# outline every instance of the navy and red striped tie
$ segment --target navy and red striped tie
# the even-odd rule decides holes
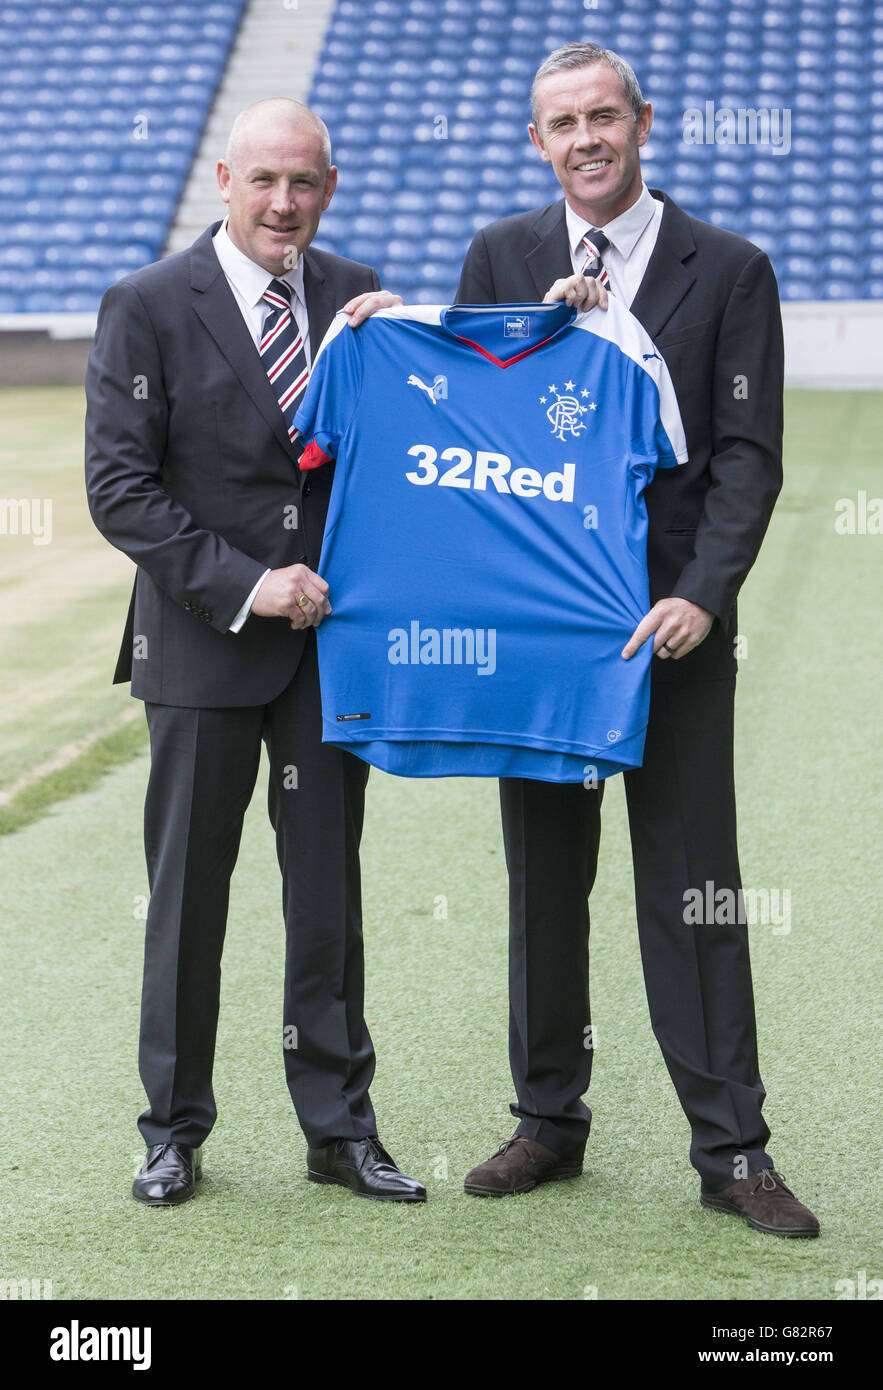
[[[602,260],[603,254],[610,245],[609,239],[600,231],[593,229],[582,238],[582,244],[586,252],[586,259],[581,270],[582,275],[588,278],[596,278],[601,286],[607,286],[609,277]]]
[[[259,351],[288,429],[289,437],[293,440],[296,433],[293,420],[309,378],[304,341],[291,310],[291,287],[283,281],[274,278],[262,297],[272,308],[264,322]]]

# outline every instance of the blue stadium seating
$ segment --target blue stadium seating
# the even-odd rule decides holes
[[[655,110],[654,131],[643,158],[648,184],[665,189],[693,214],[746,235],[771,254],[785,299],[880,298],[883,281],[883,4],[876,0],[831,4],[810,0],[604,0],[595,9],[580,0],[337,0],[310,99],[332,128],[341,189],[323,219],[319,244],[373,263],[387,286],[415,303],[449,300],[455,293],[462,256],[474,231],[493,219],[561,196],[553,175],[527,143],[528,89],[542,58],[559,43],[581,38],[618,50],[632,63]],[[684,112],[711,100],[721,108],[790,112],[790,150],[776,154],[771,143],[685,143]],[[772,131],[786,145],[787,126]]]
[[[160,255],[244,8],[245,0],[167,0],[163,3],[116,5],[94,0],[40,0],[8,0],[0,5],[0,283],[0,313],[92,312],[108,284]]]
[[[700,217],[745,234],[770,253],[786,300],[883,298],[883,0],[618,0],[544,0],[336,0],[309,99],[329,123],[341,172],[340,188],[322,222],[319,244],[376,265],[385,284],[415,302],[452,299],[462,256],[474,231],[499,216],[544,204],[560,195],[553,175],[527,142],[528,90],[535,69],[553,46],[584,38],[618,50],[631,61],[655,110],[654,132],[644,152],[645,177]],[[125,7],[100,0],[0,0],[0,312],[93,311],[106,285],[161,253],[246,0],[160,0]],[[777,154],[769,143],[686,143],[684,112],[712,100],[715,111],[771,109],[790,112],[790,151]],[[135,139],[136,120],[147,116],[149,139]]]

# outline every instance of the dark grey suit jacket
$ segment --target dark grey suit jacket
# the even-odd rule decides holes
[[[705,642],[679,661],[654,662],[654,679],[714,678],[735,672],[736,596],[759,551],[782,480],[783,377],[784,357],[778,289],[769,259],[759,248],[734,234],[690,217],[664,194],[650,190],[665,203],[657,242],[631,310],[650,334],[669,368],[685,429],[690,461],[681,468],[659,471],[645,493],[649,519],[648,554],[651,602],[674,594],[703,606],[718,618]],[[476,234],[465,260],[457,297],[463,304],[539,301],[556,279],[573,274],[562,199],[548,207],[499,220]]]
[[[249,617],[238,636],[228,632],[232,621],[264,570],[302,562],[317,567],[333,469],[323,469],[301,489],[298,447],[292,446],[275,395],[212,245],[216,222],[188,250],[134,272],[108,290],[103,299],[86,378],[86,480],[90,511],[101,533],[139,566],[115,681],[132,680],[132,694],[152,702],[190,707],[232,707],[267,703],[286,687],[297,667],[305,638],[284,620]],[[337,310],[355,294],[380,287],[375,272],[367,266],[310,248],[304,255],[304,281],[313,356]]]

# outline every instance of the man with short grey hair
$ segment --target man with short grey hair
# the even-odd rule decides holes
[[[87,489],[92,516],[102,533],[138,565],[133,607],[116,674],[144,701],[151,740],[151,767],[145,807],[145,844],[151,893],[146,935],[139,1062],[149,1106],[139,1120],[148,1153],[132,1188],[135,1199],[156,1207],[193,1198],[201,1171],[201,1147],[217,1119],[212,1074],[230,881],[264,743],[270,760],[269,808],[282,875],[286,942],[282,1049],[289,1092],[308,1143],[307,1177],[380,1200],[423,1201],[424,1186],[400,1172],[380,1143],[368,1090],[376,1063],[364,1016],[359,850],[367,769],[362,761],[322,743],[315,630],[330,610],[328,587],[317,571],[332,472],[300,482],[300,444],[292,423],[323,335],[344,300],[379,286],[374,270],[310,247],[337,184],[327,129],[302,103],[272,98],[240,114],[216,173],[228,216],[207,229],[189,250],[127,276],[104,295],[87,375]]]
[[[700,1175],[703,1206],[743,1217],[757,1230],[784,1236],[816,1236],[819,1223],[785,1185],[768,1157],[746,925],[743,918],[695,922],[686,907],[709,884],[741,903],[733,772],[736,596],[758,553],[781,483],[783,346],[777,286],[767,255],[741,237],[690,217],[663,193],[644,185],[639,156],[654,119],[632,69],[619,55],[590,44],[569,44],[549,56],[533,81],[530,139],[562,185],[563,201],[490,224],[475,236],[463,266],[457,302],[505,304],[556,298],[587,307],[615,293],[648,331],[671,374],[686,433],[690,461],[677,470],[660,470],[646,491],[651,606],[621,655],[627,661],[645,640],[653,643],[651,704],[643,767],[625,773],[641,951],[652,1024],[692,1132],[691,1160]],[[501,1196],[580,1174],[592,1116],[581,1098],[588,1087],[592,1060],[588,983],[588,899],[596,869],[603,781],[597,788],[503,779],[501,801],[510,885],[510,1059],[516,1091],[514,1136],[466,1178],[467,1193]]]

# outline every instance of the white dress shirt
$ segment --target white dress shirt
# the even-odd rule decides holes
[[[235,245],[228,235],[226,218],[213,238],[213,246],[256,348],[260,345],[264,321],[273,310],[271,305],[263,300],[263,295],[275,277],[285,281],[292,290],[291,304],[293,317],[302,336],[307,367],[311,364],[308,321],[304,288],[303,261],[299,256],[296,267],[276,277],[252,260]],[[259,589],[270,570],[266,569],[229,626],[231,632],[238,633],[244,624]]]
[[[644,275],[657,239],[664,205],[653,196],[644,183],[640,196],[632,206],[601,228],[611,245],[603,252],[603,263],[608,273],[610,290],[630,308]],[[597,226],[587,221],[566,202],[566,220],[574,274],[580,274],[587,254],[581,239]]]
[[[213,239],[213,245],[221,265],[256,347],[259,346],[264,321],[273,308],[263,300],[263,295],[274,278],[284,281],[292,290],[292,310],[299,332],[303,335],[307,366],[311,365],[308,318],[305,299],[303,259],[299,256],[297,266],[276,277],[252,260],[230,240],[225,219]]]

